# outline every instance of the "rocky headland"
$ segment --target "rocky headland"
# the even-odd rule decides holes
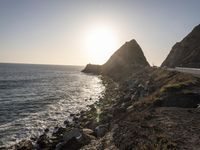
[[[172,49],[167,57],[161,66],[166,66],[171,68],[174,67],[183,67],[196,68],[200,68],[200,30],[200,25],[198,25],[181,41],[176,43],[172,48]]]
[[[150,67],[139,45],[135,40],[126,43],[114,53],[106,63],[102,65],[87,65],[83,72],[97,74],[101,75],[102,81],[106,88],[103,96],[94,104],[89,106],[90,110],[80,112],[80,114],[71,114],[72,121],[64,121],[65,127],[55,127],[55,130],[51,135],[47,128],[43,134],[39,137],[28,140],[24,140],[13,146],[11,149],[24,150],[32,149],[57,150],[75,150],[79,149],[84,150],[130,150],[134,149],[143,150],[166,149],[181,149],[196,150],[200,148],[200,110],[199,106],[200,102],[200,79],[191,75],[169,70],[165,68],[160,68]]]
[[[141,68],[150,66],[145,57],[143,52],[141,48],[136,41],[134,39],[128,42],[127,42],[118,49],[109,59],[105,64],[101,65],[96,65],[88,64],[84,70],[83,71],[83,72],[90,73],[98,73],[105,76],[109,76],[111,78],[115,80],[118,80],[126,78],[132,74],[134,72],[136,72],[141,69]]]

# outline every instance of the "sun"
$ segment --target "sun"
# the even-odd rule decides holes
[[[86,45],[88,53],[90,63],[97,64],[101,64],[105,63],[116,49],[117,47],[117,38],[116,34],[114,34],[113,30],[107,26],[101,25],[102,26],[97,26],[93,28],[91,28],[87,36],[86,41]]]

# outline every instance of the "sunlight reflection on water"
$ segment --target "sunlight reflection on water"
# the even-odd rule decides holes
[[[51,129],[57,125],[62,125],[64,120],[65,120],[69,117],[70,113],[77,113],[82,110],[85,110],[87,105],[93,104],[101,95],[105,87],[104,87],[100,78],[96,76],[92,75],[88,75],[80,72],[80,68],[70,69],[66,67],[56,68],[42,67],[42,68],[38,66],[34,68],[35,67],[20,66],[22,67],[15,71],[15,76],[13,76],[13,71],[12,67],[8,68],[6,73],[0,66],[0,74],[7,74],[5,78],[0,77],[0,106],[1,104],[0,113],[0,145],[9,145],[14,143],[23,138],[28,138],[33,135],[38,135],[47,127]],[[25,72],[23,77],[23,72]]]

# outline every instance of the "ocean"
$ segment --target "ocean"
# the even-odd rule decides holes
[[[0,66],[0,147],[11,145],[22,139],[40,135],[44,130],[46,128],[50,128],[51,131],[56,125],[62,126],[64,120],[68,119],[71,113],[76,113],[87,109],[87,105],[93,104],[98,98],[102,96],[105,87],[103,85],[101,80],[98,76],[85,74],[80,71],[84,67],[72,66],[46,65],[17,64],[4,64],[3,62]]]

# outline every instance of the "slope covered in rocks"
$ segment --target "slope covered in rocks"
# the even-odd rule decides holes
[[[155,149],[199,149],[200,145],[199,140],[200,129],[199,131],[200,110],[197,108],[200,101],[200,79],[194,77],[189,75],[173,71],[169,71],[161,69],[149,68],[145,68],[134,74],[120,84],[119,89],[114,93],[120,93],[115,96],[114,100],[108,96],[100,101],[101,105],[100,108],[102,112],[100,116],[100,120],[99,124],[103,125],[107,124],[105,135],[98,139],[83,147],[82,150],[97,149],[129,150],[136,149],[152,150]],[[106,91],[110,93],[111,88]],[[92,129],[92,126],[88,127]],[[90,117],[91,121],[92,117]]]
[[[124,150],[141,149],[145,150],[164,149],[180,149],[197,150],[200,146],[199,140],[200,130],[200,109],[197,107],[200,102],[200,79],[187,74],[156,68],[146,67],[134,73],[120,82],[115,82],[110,78],[102,78],[105,89],[104,95],[94,104],[87,107],[91,108],[87,111],[83,111],[79,114],[72,114],[71,119],[64,122],[65,127],[56,127],[52,135],[47,128],[40,137],[22,141],[14,146],[12,149],[21,150],[30,150],[35,149],[44,150],[101,150],[105,149],[114,150]]]

